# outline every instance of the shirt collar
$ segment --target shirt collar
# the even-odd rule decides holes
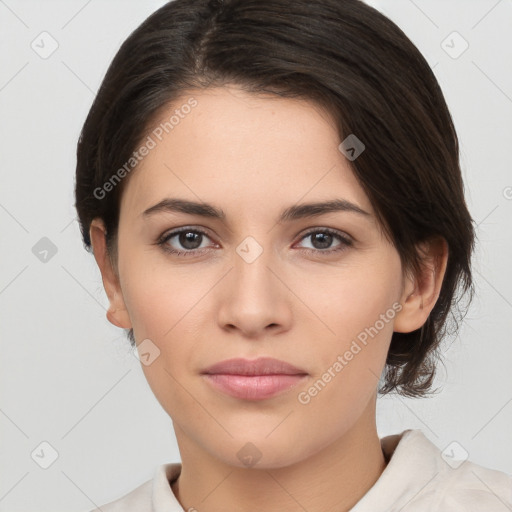
[[[400,434],[391,435],[380,439],[383,452],[388,464],[376,482],[349,512],[373,512],[403,507],[417,495],[436,481],[436,477],[442,472],[442,467],[444,463],[439,455],[439,450],[420,430],[410,429],[404,431]],[[170,485],[180,474],[182,467],[181,463],[169,463],[158,467],[152,484],[152,506],[153,512],[185,512],[175,496]]]
[[[440,455],[440,450],[418,429],[408,429],[399,434],[383,437],[381,443],[384,455],[389,462],[383,472],[375,483],[349,512],[372,512],[392,510],[401,510],[414,498],[427,491],[437,484],[446,466]]]

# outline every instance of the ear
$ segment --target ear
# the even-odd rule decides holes
[[[439,296],[448,260],[448,244],[442,237],[436,237],[419,245],[417,249],[421,257],[421,270],[419,275],[409,275],[405,277],[402,295],[400,301],[402,308],[395,318],[394,331],[405,333],[411,332],[423,326],[435,305]]]
[[[109,307],[106,314],[107,318],[112,324],[122,328],[132,328],[131,322],[125,305],[123,296],[117,271],[112,264],[112,262],[107,250],[106,241],[106,229],[103,221],[99,218],[95,218],[91,223],[89,232],[94,256],[100,270],[104,287],[110,303]]]

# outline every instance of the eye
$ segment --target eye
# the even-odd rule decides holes
[[[195,228],[184,227],[163,235],[157,242],[157,245],[161,246],[164,251],[179,256],[192,256],[203,253],[209,246],[203,244],[206,239],[211,239],[205,231]],[[302,250],[309,253],[320,254],[330,254],[345,250],[354,243],[348,236],[330,228],[315,228],[302,236],[301,240],[310,240],[313,248],[303,248]],[[333,249],[333,242],[338,242]]]
[[[313,248],[304,248],[307,252],[332,254],[332,253],[345,250],[349,247],[353,245],[353,241],[346,235],[334,230],[327,228],[316,228],[307,232],[300,240],[310,240]],[[339,243],[332,248],[332,244],[337,240]]]
[[[204,238],[209,238],[206,232],[202,230],[184,227],[166,234],[165,234],[158,240],[157,245],[161,246],[164,251],[180,256],[192,256],[204,252],[202,245]],[[174,238],[174,246],[169,243]]]

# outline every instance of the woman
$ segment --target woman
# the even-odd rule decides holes
[[[423,56],[395,24],[360,0],[224,0],[174,0],[156,11],[125,41],[108,70],[84,126],[77,149],[76,202],[85,248],[94,252],[109,300],[108,321],[126,330],[131,344],[137,349],[148,384],[173,423],[182,462],[159,466],[154,479],[100,509],[104,511],[286,511],[495,510],[512,505],[512,477],[470,462],[451,462],[417,429],[378,439],[375,417],[377,392],[423,397],[432,387],[438,349],[448,318],[463,295],[472,291],[470,259],[474,243],[473,224],[464,199],[456,133],[440,88]]]

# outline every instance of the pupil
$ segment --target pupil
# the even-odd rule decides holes
[[[186,232],[180,234],[180,242],[182,246],[188,249],[195,249],[199,247],[200,243],[200,241],[197,245],[197,240],[202,236],[200,233]],[[189,245],[191,244],[192,246]]]
[[[327,233],[317,233],[313,235],[313,245],[317,248],[328,248],[330,245],[332,241],[332,235]],[[318,247],[314,244],[317,242],[320,242],[320,247]]]

